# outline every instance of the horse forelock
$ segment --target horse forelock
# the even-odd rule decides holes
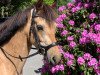
[[[48,5],[43,3],[40,7],[37,2],[35,5],[37,11],[37,15],[43,18],[49,23],[52,23],[53,20],[54,22],[57,17],[57,14],[52,7]],[[53,24],[51,24],[51,25],[52,25]]]

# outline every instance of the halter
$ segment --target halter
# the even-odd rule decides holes
[[[36,18],[36,17],[41,17],[41,16],[36,16],[36,13],[35,12],[37,11],[34,9],[32,14],[32,22],[31,22],[30,33],[29,33],[29,38],[31,36],[31,32],[34,36],[33,38],[35,38],[35,45],[36,45],[36,48],[31,48],[31,49],[37,49],[38,51],[36,53],[33,53],[34,54],[28,55],[29,56],[23,57],[19,55],[18,57],[14,56],[5,51],[0,45],[0,48],[4,54],[7,54],[14,58],[20,59],[21,61],[23,61],[23,59],[26,59],[31,57],[37,55],[37,54],[47,55],[47,52],[52,47],[56,46],[56,45],[58,45],[59,43],[58,42],[52,42],[52,43],[46,46],[44,46],[40,44],[40,40],[37,32],[36,25],[38,24],[34,21],[34,18]],[[35,8],[35,7],[34,7]],[[6,55],[5,56],[6,56]]]
[[[44,46],[40,44],[40,40],[38,34],[37,33],[36,24],[34,20],[35,17],[40,17],[38,16],[34,16],[37,15],[33,13],[32,17],[31,28],[30,29],[30,33],[29,33],[31,37],[31,33],[36,37],[32,37],[35,38],[35,42],[36,48],[31,48],[33,49],[37,49],[38,51],[37,52],[27,56],[23,57],[19,55],[18,57],[16,56],[14,56],[5,51],[0,45],[0,48],[1,50],[6,57],[6,58],[10,60],[10,61],[14,66],[18,75],[19,75],[18,71],[15,64],[14,63],[7,55],[8,55],[14,58],[19,59],[20,59],[22,62],[24,58],[25,59],[29,58],[38,54],[41,54],[45,56],[47,55],[47,52],[50,48],[55,46],[59,44],[58,42],[53,42],[50,44],[46,46]]]
[[[38,54],[47,55],[47,51],[52,47],[56,46],[57,45],[61,43],[59,42],[54,42],[46,46],[44,46],[40,44],[40,40],[38,35],[36,31],[35,24],[34,20],[31,25],[30,34],[31,34],[31,31],[34,36],[35,34],[35,40],[36,48],[30,48],[33,49],[37,49],[38,51],[37,52],[32,54],[25,57],[23,57],[19,55],[19,57],[14,56],[5,51],[0,45],[0,48],[6,57],[8,58],[6,54],[7,54],[12,57],[18,59],[20,59],[22,62],[24,58],[25,59],[29,58]],[[30,36],[31,36],[32,35],[30,35]],[[33,36],[33,38],[34,38],[34,37]]]

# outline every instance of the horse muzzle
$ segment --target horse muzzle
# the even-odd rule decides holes
[[[55,42],[51,43],[51,44],[46,46],[40,45],[39,52],[41,54],[47,57],[48,57],[49,60],[52,64],[59,63],[59,62],[61,59],[61,54],[58,47],[56,46],[60,45],[60,42]]]

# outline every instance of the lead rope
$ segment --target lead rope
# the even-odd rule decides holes
[[[13,65],[14,66],[17,73],[17,75],[19,75],[19,73],[15,64],[6,54],[3,48],[0,46],[0,48],[3,53],[6,57]]]
[[[0,47],[3,51],[5,53],[14,58],[19,59],[22,61],[24,60],[22,59],[26,59],[36,55],[40,53],[38,51],[35,53],[25,57],[21,57],[19,54],[19,57],[14,56],[5,51],[2,47]]]

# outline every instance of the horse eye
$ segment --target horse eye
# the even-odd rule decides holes
[[[43,26],[41,25],[37,25],[37,30],[43,30]]]

